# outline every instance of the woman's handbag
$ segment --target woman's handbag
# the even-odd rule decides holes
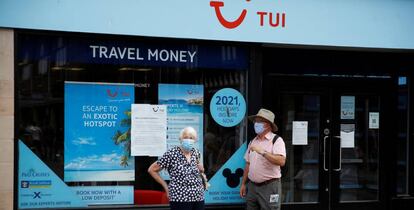
[[[208,189],[210,186],[210,184],[209,184],[206,176],[205,173],[204,173],[200,171],[198,172],[200,172],[200,176],[203,184],[204,190],[208,190]],[[201,157],[197,156],[197,164],[201,163],[200,162],[200,158]]]

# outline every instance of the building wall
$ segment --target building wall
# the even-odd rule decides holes
[[[0,175],[1,179],[0,190],[0,209],[8,210],[9,209],[13,209],[13,200],[14,156],[14,88],[14,36],[13,30],[5,29],[0,29]]]

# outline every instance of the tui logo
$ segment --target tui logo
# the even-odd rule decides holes
[[[286,13],[283,11],[273,11],[257,9],[257,11],[249,11],[250,16],[254,15],[258,15],[258,21],[256,24],[261,27],[282,28],[286,28]],[[224,4],[223,0],[210,0],[210,7],[213,7],[217,18],[221,25],[228,29],[233,29],[238,27],[242,24],[246,17],[248,12],[247,9],[243,9],[238,17],[231,21],[223,16],[222,11]],[[249,2],[252,0],[247,0],[245,1]],[[273,6],[271,10],[274,10]]]
[[[105,90],[107,91],[107,95],[112,98],[116,97],[118,95],[118,91],[114,91],[114,93],[112,93],[110,89]]]
[[[210,6],[214,8],[216,16],[221,24],[225,27],[229,29],[233,29],[239,26],[244,20],[246,16],[247,12],[246,8],[245,10],[244,8],[241,13],[238,18],[237,18],[233,21],[229,21],[225,18],[221,12],[220,8],[224,6],[224,2],[218,1],[211,1],[210,4]],[[251,0],[247,0],[245,1],[249,1]]]

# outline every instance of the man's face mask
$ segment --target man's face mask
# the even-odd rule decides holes
[[[256,133],[256,134],[260,134],[263,133],[264,129],[265,131],[265,124],[262,122],[255,122],[254,125],[254,129]]]

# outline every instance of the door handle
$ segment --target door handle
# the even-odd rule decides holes
[[[341,141],[339,144],[340,149],[339,147],[339,168],[333,169],[333,170],[338,172],[342,170],[342,162],[341,164],[342,158],[342,154]],[[341,137],[339,136],[334,136],[334,138],[336,138],[340,140],[341,140]]]
[[[323,154],[323,167],[324,171],[328,171],[328,169],[326,167],[326,141],[328,137],[329,139],[329,136],[325,136],[323,140],[324,149]]]

